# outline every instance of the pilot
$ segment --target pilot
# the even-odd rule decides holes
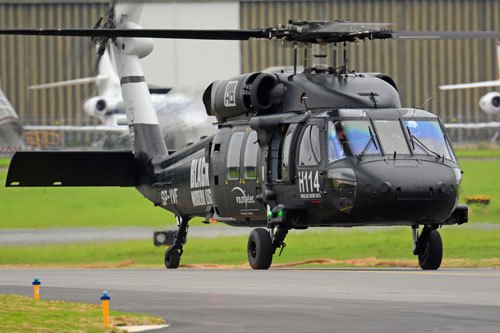
[[[345,150],[347,142],[344,132],[339,122],[334,123],[330,121],[329,123],[328,140],[328,152],[329,162],[332,162],[346,156]]]

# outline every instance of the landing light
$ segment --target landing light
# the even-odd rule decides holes
[[[458,168],[453,168],[453,169],[455,176],[457,184],[457,185],[461,183],[462,177],[462,171]]]

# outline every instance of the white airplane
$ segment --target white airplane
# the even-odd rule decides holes
[[[481,109],[485,112],[489,114],[500,114],[500,92],[489,92],[480,98],[479,105]],[[439,89],[443,90],[466,89],[470,88],[487,87],[495,87],[500,86],[500,79],[498,80],[477,82],[473,83],[458,84],[444,85],[439,86]],[[500,42],[497,42],[497,53],[498,67],[500,72]]]
[[[22,127],[19,121],[19,117],[3,92],[0,87],[0,155],[9,155],[13,154],[17,150],[23,150],[22,131]]]
[[[129,126],[121,125],[120,121],[126,121],[126,116],[118,110],[118,105],[122,98],[119,79],[107,49],[100,58],[98,66],[98,75],[94,77],[89,77],[71,80],[48,83],[29,86],[28,89],[33,90],[93,83],[96,83],[98,95],[90,98],[83,103],[83,110],[90,116],[99,119],[102,126],[25,126],[25,129],[43,129],[40,127],[51,127],[49,129],[56,129],[61,130],[74,128],[82,131],[87,130],[94,131],[97,127],[105,131],[111,130],[113,132],[126,132]]]
[[[23,126],[24,130],[68,131],[116,134],[123,134],[127,139],[129,130],[127,123],[126,116],[119,107],[122,96],[119,77],[107,48],[98,62],[98,76],[29,86],[29,89],[42,89],[83,84],[96,83],[98,95],[90,98],[83,103],[83,110],[90,116],[99,119],[101,125],[93,126],[61,126],[47,125]],[[166,140],[173,149],[183,148],[188,143],[198,141],[201,136],[208,136],[216,132],[216,127],[211,125],[216,121],[206,114],[201,98],[202,92],[195,91],[187,92],[169,91],[165,89],[150,87],[151,99],[158,116],[161,128]],[[129,145],[120,139],[119,146]],[[109,140],[104,140],[103,145],[110,144]],[[162,90],[162,93],[154,93]]]

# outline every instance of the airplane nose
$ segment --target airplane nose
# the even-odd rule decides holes
[[[410,160],[385,160],[364,163],[356,169],[357,183],[356,198],[353,213],[362,216],[368,213],[377,220],[385,221],[434,222],[444,220],[455,207],[457,195],[457,180],[452,168],[439,162]]]

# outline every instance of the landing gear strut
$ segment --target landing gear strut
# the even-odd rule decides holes
[[[250,266],[254,269],[268,269],[272,262],[273,255],[276,251],[276,249],[281,248],[281,252],[285,246],[284,240],[288,232],[289,228],[280,226],[275,233],[274,228],[270,228],[268,231],[263,228],[255,228],[250,234],[247,247],[248,258]]]
[[[419,264],[422,269],[427,270],[437,270],[441,265],[443,253],[442,240],[440,235],[435,226],[431,226],[425,225],[419,237],[418,235],[418,226],[412,226],[413,232],[413,253],[418,256]]]
[[[177,224],[179,228],[174,239],[174,244],[166,250],[164,259],[165,265],[167,269],[175,269],[179,267],[180,259],[182,255],[183,251],[183,244],[185,244],[188,230],[188,225],[189,219],[178,216],[176,216]]]

